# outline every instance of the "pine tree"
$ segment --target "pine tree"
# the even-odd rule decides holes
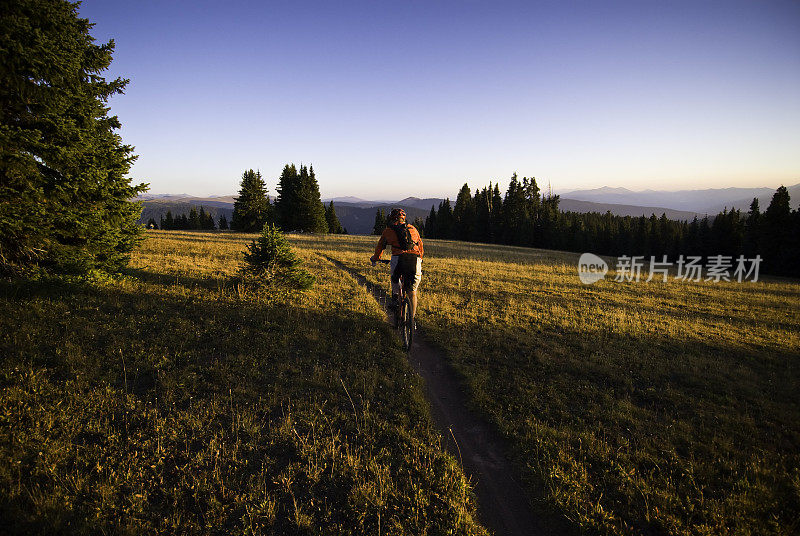
[[[790,205],[790,197],[786,187],[781,186],[775,192],[768,207],[763,216],[762,234],[761,241],[764,260],[764,268],[772,273],[781,274],[787,274],[791,271],[787,259],[789,258],[786,254],[791,241],[790,231],[792,227],[792,219]]]
[[[432,205],[430,213],[425,221],[426,238],[438,238],[437,215],[435,207]]]
[[[199,215],[199,224],[201,229],[206,230],[215,230],[215,225],[213,217],[210,213],[206,213],[203,206],[201,205]]]
[[[436,226],[437,238],[446,239],[450,239],[454,238],[454,221],[453,214],[449,198],[447,198],[440,203],[436,216]]]
[[[710,223],[707,215],[700,221],[698,237],[699,249],[697,254],[704,257],[712,254],[711,249],[711,238]]]
[[[372,235],[381,235],[386,227],[387,223],[386,217],[382,209],[377,209],[375,219]]]
[[[453,210],[454,228],[454,238],[462,240],[471,240],[473,236],[476,223],[476,217],[475,208],[471,194],[471,190],[466,182],[462,187],[457,196],[455,206]]]
[[[240,272],[251,282],[257,285],[275,288],[286,288],[302,290],[306,290],[313,286],[315,279],[311,274],[301,267],[301,262],[292,251],[289,243],[284,234],[274,225],[266,225],[259,238],[247,246],[247,250],[244,254],[245,263]]]
[[[297,208],[299,219],[299,225],[298,230],[306,232],[319,233],[324,233],[328,232],[328,226],[325,216],[325,208],[322,202],[318,185],[312,165],[309,169],[301,165],[300,172],[300,187]]]
[[[503,202],[499,187],[499,184],[495,183],[494,189],[491,193],[491,201],[490,205],[491,215],[491,220],[489,241],[492,243],[498,243],[501,239],[502,217],[502,204]]]
[[[502,239],[503,243],[515,245],[522,245],[524,242],[524,233],[527,221],[529,217],[525,192],[521,183],[518,179],[516,173],[513,174],[504,198],[502,208],[502,218],[503,228]]]
[[[218,221],[218,229],[221,230],[228,230],[229,228],[228,222],[226,217],[224,214],[220,214]]]
[[[197,211],[195,207],[191,207],[189,214],[189,218],[188,229],[192,230],[196,230],[200,229],[200,222]]]
[[[479,242],[488,242],[489,222],[489,217],[490,209],[489,200],[487,194],[487,188],[484,187],[482,190],[476,190],[473,200],[473,204],[475,213],[475,223],[472,235],[472,240]]]
[[[416,217],[412,225],[416,228],[422,238],[426,238],[425,229],[425,220],[424,220],[420,217]]]
[[[325,212],[325,217],[328,227],[328,232],[338,234],[343,234],[344,230],[341,225],[336,214],[334,204],[332,200],[331,200],[328,207],[326,207]]]
[[[245,232],[259,232],[270,218],[271,209],[266,186],[260,172],[251,169],[243,173],[239,195],[235,200],[231,226],[233,230]]]
[[[563,247],[559,241],[561,235],[560,230],[560,226],[564,225],[562,214],[559,209],[560,197],[551,192],[541,198],[539,213],[536,226],[536,235],[541,237],[540,242],[540,247],[551,248]]]
[[[0,264],[7,267],[36,265],[56,271],[80,273],[93,269],[117,271],[127,263],[130,252],[140,238],[142,226],[136,224],[142,207],[129,201],[147,188],[144,184],[133,186],[126,176],[135,157],[131,146],[123,145],[117,131],[121,126],[117,116],[108,116],[108,100],[123,90],[128,81],[121,78],[106,80],[101,74],[112,62],[114,43],[96,44],[90,34],[91,22],[78,16],[78,4],[59,0],[18,0],[4,3],[0,20],[0,47],[4,64],[0,72],[0,133]]]
[[[279,225],[283,230],[287,231],[300,230],[300,222],[297,207],[299,203],[300,190],[301,186],[300,181],[300,177],[294,164],[286,164],[278,180],[277,195],[275,203],[276,218]]]
[[[170,209],[169,211],[168,209],[164,223],[162,226],[162,229],[169,230],[173,230],[176,228],[175,225],[175,221],[173,216]]]
[[[745,233],[743,245],[743,254],[749,258],[754,258],[760,251],[761,217],[758,198],[754,198],[750,205],[745,224]]]
[[[786,252],[786,264],[789,268],[786,274],[795,277],[800,277],[800,206],[791,213],[791,223],[788,232]]]
[[[661,235],[659,231],[659,223],[657,218],[654,213],[651,213],[648,226],[649,232],[649,242],[650,246],[649,250],[646,254],[646,256],[654,255],[659,256],[662,252]]]
[[[523,177],[521,186],[522,194],[525,199],[525,217],[522,232],[522,237],[521,244],[529,246],[541,245],[542,239],[538,231],[541,224],[540,189],[537,184],[535,177],[531,178]]]
[[[633,241],[633,246],[630,255],[650,256],[650,240],[649,221],[646,216],[643,215],[636,219]],[[700,248],[702,251],[702,246]]]

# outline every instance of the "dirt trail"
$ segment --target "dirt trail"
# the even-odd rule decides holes
[[[478,510],[481,523],[497,535],[543,535],[575,533],[564,522],[549,515],[535,514],[527,498],[527,493],[519,484],[508,460],[506,444],[487,421],[468,409],[468,401],[459,378],[439,351],[427,343],[423,330],[418,327],[409,356],[410,363],[419,375],[424,379],[426,396],[430,403],[435,424],[445,441],[448,449],[462,464],[463,469],[473,483],[478,501]],[[387,296],[384,290],[372,284],[363,276],[334,258],[322,255],[326,259],[347,272],[370,291],[385,309]]]

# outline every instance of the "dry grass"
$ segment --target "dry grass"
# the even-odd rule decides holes
[[[0,353],[0,532],[17,534],[88,533],[349,534],[484,534],[475,520],[470,488],[455,460],[443,451],[432,428],[421,390],[376,302],[350,278],[306,247],[298,251],[320,283],[308,294],[263,294],[238,284],[235,277],[248,236],[226,233],[148,232],[148,238],[134,255],[128,276],[120,280],[81,282],[58,280],[0,281]]]
[[[551,505],[587,530],[615,534],[792,534],[800,530],[800,371],[800,285],[795,281],[777,279],[755,283],[621,282],[603,281],[591,286],[582,285],[577,276],[577,255],[538,250],[427,240],[420,303],[420,321],[463,375],[475,403],[513,443],[519,465],[533,487],[544,486]],[[376,282],[387,281],[387,272],[367,267],[374,239],[366,237],[320,239],[306,236],[296,239],[307,247],[323,249]]]

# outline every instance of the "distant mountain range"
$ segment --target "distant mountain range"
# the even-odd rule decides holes
[[[670,220],[692,220],[695,216],[702,218],[704,214],[656,206],[643,206],[624,204],[592,202],[576,199],[560,197],[559,207],[562,211],[583,213],[596,212],[604,214],[610,211],[613,215],[635,217],[655,215],[660,216],[664,213]]]
[[[596,212],[635,217],[666,214],[668,218],[675,220],[690,220],[696,216],[715,215],[725,208],[747,211],[753,198],[758,198],[762,213],[767,207],[776,189],[768,188],[730,188],[674,191],[633,191],[623,188],[602,187],[597,189],[572,191],[561,194],[560,205],[561,210],[585,213]],[[432,207],[438,207],[443,198],[423,198],[410,197],[397,201],[374,201],[351,196],[322,199],[326,206],[332,199],[341,224],[352,234],[370,234],[373,227],[376,211],[381,209],[387,214],[393,207],[401,207],[406,211],[409,221],[427,217]],[[216,219],[223,214],[231,221],[235,195],[198,197],[181,194],[144,194],[137,199],[143,202],[144,209],[140,221],[145,224],[152,217],[156,222],[169,211],[175,216],[189,212],[192,207],[202,207]],[[800,183],[788,187],[792,209],[800,207]]]
[[[776,188],[730,188],[674,191],[656,191],[652,190],[634,191],[623,188],[602,187],[590,190],[579,190],[566,192],[561,195],[562,199],[572,199],[581,201],[605,204],[614,204],[647,207],[660,207],[700,214],[715,215],[725,208],[732,209],[747,210],[754,197],[758,198],[761,211],[765,210],[775,192]],[[793,209],[800,205],[800,183],[788,188]]]

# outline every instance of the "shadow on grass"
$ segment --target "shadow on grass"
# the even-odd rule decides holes
[[[239,280],[236,276],[231,276],[222,274],[200,277],[184,274],[168,274],[158,273],[138,268],[128,268],[122,274],[145,283],[167,287],[182,286],[188,289],[197,288],[212,291],[217,291],[223,288],[234,288]]]
[[[289,408],[307,408],[319,421],[311,437],[327,434],[341,442],[351,435],[359,449],[373,445],[391,455],[391,467],[403,467],[406,452],[394,452],[392,442],[375,438],[399,428],[405,438],[426,436],[428,417],[399,351],[368,347],[365,352],[364,340],[393,338],[390,328],[378,318],[360,311],[334,308],[322,310],[297,306],[289,300],[240,299],[201,292],[173,293],[175,285],[204,290],[207,280],[179,276],[175,280],[140,270],[134,272],[140,284],[98,286],[62,282],[0,282],[0,331],[10,334],[1,341],[3,408],[18,423],[1,433],[0,449],[14,465],[0,463],[1,510],[9,533],[77,532],[82,527],[123,526],[137,515],[156,524],[160,516],[182,517],[203,526],[216,502],[236,504],[219,514],[222,528],[239,527],[245,518],[244,504],[254,508],[255,501],[234,501],[232,493],[256,493],[260,486],[252,484],[265,466],[276,467],[265,487],[284,489],[274,481],[293,454],[262,445],[252,430],[280,425]],[[118,475],[129,469],[136,472],[123,485],[106,488],[102,496],[83,487],[76,497],[70,490],[81,489],[81,482],[103,482],[110,465]],[[303,533],[293,522],[291,488],[275,512],[278,533]],[[211,478],[212,471],[224,475],[200,503],[182,478]],[[212,448],[230,459],[222,467],[210,457],[201,460],[196,475],[181,476],[180,468]],[[188,419],[192,427],[157,434],[160,426],[174,426],[174,419]],[[347,496],[323,495],[315,499],[332,507]],[[366,435],[364,418],[377,418],[375,437]],[[343,485],[331,466],[324,475],[334,487]],[[232,445],[246,444],[248,455],[238,460]],[[162,443],[182,445],[186,445],[157,454]],[[99,438],[83,434],[91,426],[102,431]],[[140,511],[126,510],[131,503],[150,507]],[[136,476],[140,470],[154,480],[149,484]],[[328,515],[323,511],[308,503],[306,510]],[[106,458],[119,454],[123,466]],[[293,449],[306,447],[302,436]],[[132,489],[146,490],[137,499]]]

